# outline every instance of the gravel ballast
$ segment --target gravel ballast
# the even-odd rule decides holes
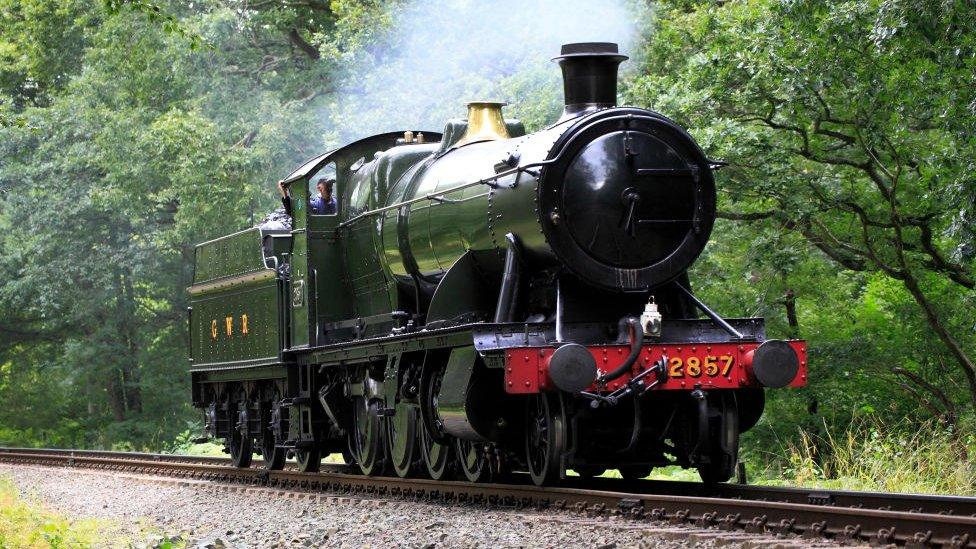
[[[203,481],[165,480],[146,476],[95,471],[0,464],[0,474],[11,478],[25,497],[41,501],[44,505],[69,517],[109,519],[129,534],[135,547],[155,547],[163,537],[186,542],[188,547],[212,548],[251,547],[433,548],[438,547],[583,547],[607,549],[629,547],[677,547],[750,546],[793,545],[799,540],[773,540],[715,532],[644,522],[640,523],[617,517],[592,519],[532,510],[492,510],[475,506],[433,504],[339,496],[288,494],[270,488],[230,487]]]

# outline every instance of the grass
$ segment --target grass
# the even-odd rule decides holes
[[[50,510],[37,501],[29,501],[22,497],[12,480],[0,474],[0,549],[85,549],[93,547],[103,548],[108,547],[128,548],[142,546],[158,549],[185,549],[187,542],[181,536],[167,537],[156,527],[140,522],[137,526],[126,531],[112,521],[96,519],[72,519]],[[137,544],[133,540],[144,540]]]
[[[81,548],[106,545],[107,538],[111,537],[105,523],[95,520],[72,520],[47,510],[38,504],[24,501],[20,496],[16,487],[10,479],[0,476],[0,549],[41,548],[50,549],[73,548]]]
[[[777,449],[760,453],[754,451],[747,454],[752,458],[747,464],[750,483],[754,484],[866,491],[941,494],[976,496],[976,463],[971,459],[976,453],[976,436],[959,434],[970,431],[963,429],[956,431],[937,424],[887,424],[877,419],[859,421],[838,432],[817,436],[801,430],[794,439],[780,441]],[[699,482],[696,470],[673,466],[656,468],[647,479]],[[617,470],[608,470],[601,477],[621,478]]]
[[[654,468],[649,476],[643,478],[654,480],[683,481],[700,482],[700,478],[696,469],[687,469],[676,466],[661,467]],[[597,477],[602,478],[614,478],[618,479],[623,478],[619,471],[615,469],[609,469]],[[580,476],[574,470],[570,469],[567,473],[570,477]]]
[[[966,495],[976,495],[976,466],[970,458],[974,450],[973,439],[932,423],[921,428],[884,424],[877,420],[864,420],[851,425],[842,432],[818,437],[801,431],[796,440],[785,443],[781,451],[764,469],[756,480],[756,484],[767,484],[872,491]]]
[[[226,457],[229,455],[223,452],[223,445],[215,442],[207,442],[203,443],[199,443],[189,444],[175,449],[174,453],[196,456],[207,456]]]

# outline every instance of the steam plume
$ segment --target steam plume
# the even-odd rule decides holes
[[[510,103],[505,116],[522,118],[530,131],[556,119],[561,109],[561,87],[558,67],[549,62],[563,43],[596,41],[617,42],[625,54],[631,50],[638,14],[623,0],[501,0],[485,3],[471,0],[416,1],[394,11],[395,27],[384,48],[346,76],[339,102],[328,109],[337,130],[326,138],[328,146],[378,132],[405,129],[441,131],[447,118],[464,116],[464,102],[496,98]]]

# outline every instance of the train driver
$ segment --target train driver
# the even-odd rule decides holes
[[[337,213],[337,201],[333,195],[333,191],[335,180],[330,178],[324,178],[319,179],[316,185],[319,195],[309,199],[309,206],[311,214],[316,215],[333,215]],[[286,213],[290,216],[292,215],[291,200],[287,190],[283,187],[283,181],[279,181],[277,186],[282,197],[282,203]]]

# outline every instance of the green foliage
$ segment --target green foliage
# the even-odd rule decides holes
[[[856,422],[843,431],[821,437],[802,431],[795,441],[789,441],[785,446],[786,453],[776,460],[783,464],[780,469],[763,471],[762,476],[793,485],[875,491],[969,495],[976,494],[976,467],[969,458],[976,446],[973,435],[960,436],[951,430],[933,423],[918,425],[898,425],[873,419]]]
[[[324,32],[333,26],[329,11],[305,17],[306,8],[237,11],[218,3],[199,3],[191,10],[180,4],[111,3],[106,7],[62,1],[0,5],[0,15],[17,24],[0,26],[0,53],[18,57],[10,73],[0,74],[0,158],[0,359],[1,439],[9,444],[159,448],[183,431],[190,416],[185,363],[185,288],[189,284],[188,259],[194,243],[242,228],[273,206],[272,182],[307,157],[319,152],[324,120],[309,82],[320,84],[308,53],[296,49],[290,34],[299,20]],[[76,27],[76,35],[59,40],[45,29],[54,24],[62,35]],[[197,48],[191,35],[201,35],[214,48]],[[179,20],[177,30],[161,22]],[[67,62],[52,66],[48,57]]]
[[[747,448],[766,448],[794,437],[796,425],[812,433],[841,430],[857,417],[876,416],[958,424],[961,415],[971,415],[976,388],[972,370],[976,335],[969,310],[974,302],[973,168],[976,89],[971,85],[976,53],[975,11],[971,3],[856,0],[836,2],[754,0],[719,4],[659,2],[643,56],[645,67],[626,84],[630,101],[662,111],[687,126],[710,156],[732,163],[718,174],[721,217],[712,242],[694,272],[700,293],[726,315],[766,315],[769,335],[780,337],[798,334],[810,340],[811,386],[797,392],[771,391],[766,416],[747,438]],[[798,327],[786,323],[788,292],[795,296]]]
[[[164,32],[176,35],[189,42],[190,49],[194,50],[204,45],[204,39],[199,35],[188,30],[175,15],[166,12],[157,3],[146,0],[102,0],[109,14],[114,15],[120,11],[127,8],[133,11],[145,14],[149,22],[159,25]]]

